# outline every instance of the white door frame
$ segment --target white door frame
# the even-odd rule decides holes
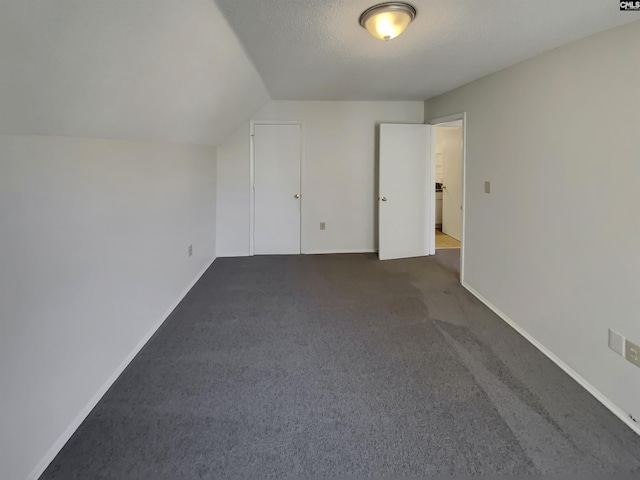
[[[464,283],[465,238],[466,214],[466,160],[467,159],[466,152],[467,147],[466,134],[467,127],[466,112],[462,112],[433,119],[428,123],[435,128],[439,124],[445,123],[462,119],[463,152],[462,165],[462,228],[460,268],[460,282]],[[434,133],[434,140],[432,143],[432,159],[431,164],[433,178],[435,178],[435,143],[435,130]],[[433,202],[433,214],[435,219],[435,188],[432,188]],[[435,223],[433,227],[434,247],[435,254]]]
[[[250,136],[249,140],[250,146],[250,182],[249,186],[250,192],[250,230],[249,234],[250,240],[250,249],[249,256],[255,256],[255,240],[254,236],[255,228],[255,148],[254,139],[255,131],[254,127],[257,125],[299,125],[301,134],[300,137],[300,185],[300,208],[300,250],[301,254],[305,253],[302,249],[302,226],[303,222],[302,213],[302,203],[304,200],[303,190],[304,191],[303,179],[305,178],[304,173],[304,154],[305,150],[304,145],[304,123],[299,121],[288,121],[252,120],[250,123]]]

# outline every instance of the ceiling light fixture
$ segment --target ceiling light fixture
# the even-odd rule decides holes
[[[401,2],[387,2],[373,6],[361,14],[359,21],[361,26],[367,30],[370,34],[376,38],[387,41],[396,37],[401,34],[414,19],[417,14],[416,8],[409,4]]]

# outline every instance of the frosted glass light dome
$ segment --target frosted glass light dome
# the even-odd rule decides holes
[[[414,19],[417,13],[415,8],[407,3],[397,2],[386,2],[372,7],[366,10],[360,17],[360,25],[366,29],[370,34],[376,38],[387,41],[396,37],[402,33]]]

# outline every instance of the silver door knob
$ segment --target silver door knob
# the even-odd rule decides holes
[[[300,195],[299,194],[295,194],[294,197],[295,199],[299,199],[300,197]]]
[[[382,197],[380,200],[384,202],[388,201],[387,200],[387,198],[386,197]]]
[[[443,190],[447,188],[445,185],[442,185],[441,187]]]

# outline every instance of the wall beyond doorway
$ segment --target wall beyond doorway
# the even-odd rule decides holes
[[[462,188],[463,138],[462,120],[439,125],[435,127],[436,147],[436,182],[441,185],[441,191],[436,191],[436,208],[441,210],[436,212],[436,217],[440,219],[439,223],[444,234],[449,236],[460,242],[462,238]]]

